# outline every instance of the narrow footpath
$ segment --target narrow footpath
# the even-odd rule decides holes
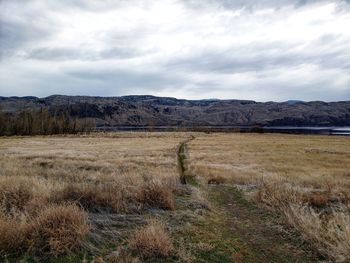
[[[312,251],[308,245],[303,242],[299,234],[293,229],[282,223],[281,219],[275,215],[266,211],[244,197],[244,193],[233,186],[221,185],[211,185],[208,190],[210,199],[226,216],[226,226],[233,235],[239,238],[247,249],[249,251],[255,255],[255,262],[288,262],[292,263],[317,262],[319,261],[318,256]],[[244,253],[236,253],[234,262],[246,262],[244,259],[245,254]]]

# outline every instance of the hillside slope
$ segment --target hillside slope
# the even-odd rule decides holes
[[[15,115],[22,110],[33,109],[47,109],[52,113],[68,112],[70,116],[78,118],[93,118],[98,126],[185,126],[189,127],[194,126],[243,125],[292,126],[350,126],[350,101],[333,102],[328,103],[319,101],[309,102],[290,101],[281,103],[269,102],[264,103],[246,100],[185,100],[166,97],[144,96],[100,97],[54,95],[45,98],[29,97],[0,97],[0,108],[7,114]]]

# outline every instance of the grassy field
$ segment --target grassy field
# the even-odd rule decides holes
[[[126,132],[69,136],[3,137],[0,141],[0,256],[8,261],[39,262],[201,262],[311,262],[324,261],[348,262],[350,251],[350,140],[345,137],[248,134],[162,133],[130,133]],[[187,184],[180,183],[184,172]]]
[[[223,184],[221,183],[233,184],[245,192],[247,197],[268,209],[284,216],[287,222],[299,230],[305,240],[309,242],[316,250],[327,258],[340,262],[348,262],[350,258],[350,139],[345,137],[280,135],[268,134],[263,135],[247,134],[216,134],[205,136],[200,136],[189,144],[189,174],[197,177],[204,183]]]

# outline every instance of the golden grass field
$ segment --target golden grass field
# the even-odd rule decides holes
[[[225,187],[235,187],[248,202],[257,204],[265,210],[282,217],[282,221],[294,227],[305,242],[325,260],[336,262],[348,262],[350,257],[350,140],[346,137],[314,136],[268,134],[142,133],[127,132],[68,136],[0,137],[0,256],[11,261],[30,259],[35,261],[82,262],[273,262],[259,257],[249,243],[245,244],[235,234],[226,229],[226,219],[232,216],[211,197],[210,192],[224,193]],[[185,144],[185,174],[190,184],[184,186],[180,183],[178,152],[180,144],[188,140],[191,136],[195,138]],[[215,251],[219,251],[218,257],[205,261]],[[213,230],[212,222],[220,224],[221,230]],[[248,253],[238,253],[243,247]],[[195,233],[190,239],[188,233]]]

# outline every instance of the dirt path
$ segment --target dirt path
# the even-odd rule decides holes
[[[239,237],[244,244],[256,255],[256,262],[317,262],[317,256],[313,254],[306,244],[302,242],[299,235],[294,231],[286,226],[282,226],[278,218],[245,199],[242,192],[232,186],[217,185],[219,186],[209,186],[209,195],[211,199],[227,216],[227,226],[233,235]],[[237,262],[245,262],[244,253],[235,255]]]

